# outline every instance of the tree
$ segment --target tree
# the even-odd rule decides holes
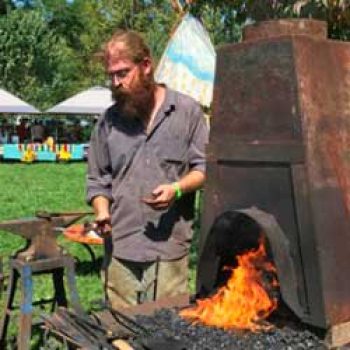
[[[62,37],[74,53],[74,58],[80,78],[74,86],[78,90],[94,85],[102,85],[106,82],[103,68],[98,59],[103,45],[112,34],[116,28],[133,29],[141,32],[150,44],[152,51],[157,59],[164,49],[176,16],[168,1],[160,0],[150,0],[146,1],[134,0],[76,0],[69,2],[62,0],[43,0],[36,5],[41,8],[49,27],[57,36]]]
[[[10,10],[14,8],[14,4],[10,1],[12,0],[0,0],[0,16],[2,15],[6,15]]]
[[[184,13],[188,11],[202,21],[215,46],[222,43],[239,41],[242,27],[246,22],[278,18],[286,18],[309,17],[327,20],[330,37],[346,40],[350,39],[350,25],[349,0],[305,0],[301,1],[291,0],[73,0],[0,0],[0,48],[3,54],[0,58],[0,83],[15,93],[19,93],[30,102],[40,106],[46,106],[59,101],[87,87],[104,84],[105,80],[104,70],[98,59],[103,44],[112,34],[116,28],[134,29],[142,33],[150,45],[156,61],[160,57],[172,32]],[[19,9],[12,10],[13,6]]]
[[[258,21],[285,18],[311,18],[323,20],[328,22],[329,37],[336,39],[346,40],[350,40],[350,1],[348,0],[262,0],[192,0],[190,5],[186,4],[186,6],[190,6],[191,10],[197,13],[202,13],[204,8],[208,7],[222,11],[224,20],[226,18],[228,11],[233,11],[235,15],[234,18],[235,23],[242,25],[248,21]],[[231,20],[228,25],[232,24]]]
[[[71,50],[66,46],[64,41],[52,32],[45,21],[41,12],[37,10],[29,10],[18,9],[12,11],[6,16],[0,16],[0,50],[2,54],[0,57],[0,84],[9,90],[37,106],[42,108],[46,108],[58,100],[70,90],[72,90],[72,86],[71,82],[78,78],[74,75],[76,70]]]

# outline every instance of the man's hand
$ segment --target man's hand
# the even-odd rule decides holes
[[[111,219],[109,214],[107,215],[99,215],[97,216],[92,224],[92,228],[96,233],[102,237],[105,237],[111,233]]]
[[[142,201],[152,207],[153,209],[158,210],[167,209],[172,203],[175,199],[176,195],[176,189],[174,185],[175,183],[169,184],[162,184],[156,187],[152,192],[150,198],[142,198]],[[182,178],[176,182],[180,189],[183,194],[186,193],[192,192],[200,188],[203,184],[205,179],[205,175],[203,172],[196,170],[192,170]]]
[[[92,224],[92,229],[98,234],[103,237],[104,237],[111,233],[111,218],[109,208],[110,204],[108,199],[102,196],[98,196],[92,199],[92,205],[94,209],[95,215],[95,219],[93,223]]]
[[[175,199],[175,189],[173,185],[171,184],[162,184],[157,187],[152,191],[151,196],[150,198],[142,198],[142,201],[153,208],[153,209],[158,210],[167,209],[170,205]]]

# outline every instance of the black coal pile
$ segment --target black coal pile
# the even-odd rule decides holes
[[[233,330],[229,331],[199,324],[195,325],[180,317],[174,309],[162,309],[155,312],[152,316],[138,315],[135,318],[138,323],[147,329],[152,336],[153,340],[170,339],[177,341],[176,349],[197,350],[284,350],[302,350],[307,349],[320,350],[327,349],[319,337],[309,330],[302,327],[296,329],[289,326],[275,327],[266,331],[257,332]],[[144,341],[136,338],[131,341],[135,349],[145,349]],[[164,349],[165,350],[171,350],[171,346]],[[182,344],[179,348],[178,344]]]

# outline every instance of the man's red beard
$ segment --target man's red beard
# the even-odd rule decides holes
[[[135,85],[136,86],[131,87],[131,90],[125,90],[122,86],[117,87],[111,86],[112,95],[113,99],[117,104],[118,110],[121,114],[124,117],[132,119],[138,119],[142,121],[146,120],[149,118],[155,102],[154,97],[155,84],[153,80],[140,73],[139,78]]]

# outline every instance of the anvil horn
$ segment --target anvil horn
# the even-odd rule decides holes
[[[40,232],[37,232],[42,228],[40,227],[46,223],[46,221],[45,220],[36,218],[22,218],[24,219],[19,219],[4,221],[0,223],[0,230],[2,230],[16,234],[21,236],[27,239],[30,239]]]
[[[50,258],[60,256],[61,250],[56,241],[56,237],[60,234],[56,228],[60,227],[64,228],[74,223],[85,216],[91,214],[91,212],[57,213],[51,213],[44,211],[36,213],[36,217],[19,219],[0,222],[0,230],[7,231],[21,236],[30,242],[26,249],[18,252],[18,256],[28,259],[41,258],[45,257]]]
[[[91,212],[57,213],[51,213],[42,211],[35,214],[38,216],[34,217],[17,219],[0,222],[0,230],[2,230],[16,234],[21,236],[27,239],[31,239],[37,235],[42,234],[46,231],[46,234],[58,234],[53,232],[50,228],[54,226],[57,227],[66,227],[72,224],[83,217],[92,214]]]

